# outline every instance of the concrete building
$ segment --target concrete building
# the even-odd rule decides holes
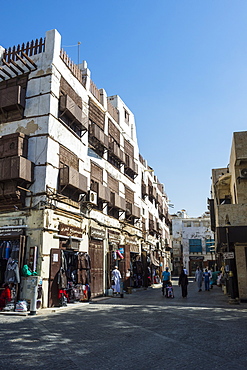
[[[214,235],[210,228],[210,217],[209,212],[205,212],[201,217],[193,218],[188,216],[185,210],[181,210],[172,216],[172,244],[173,266],[173,271],[174,275],[179,275],[183,266],[187,269],[189,275],[194,275],[197,266],[199,266],[203,269],[206,268],[215,269]]]
[[[151,282],[161,265],[170,263],[170,237],[169,230],[170,220],[168,212],[167,199],[163,186],[140,155],[137,141],[134,115],[118,95],[108,97],[104,89],[98,89],[93,82],[86,61],[77,67],[61,48],[61,36],[55,29],[47,32],[45,38],[19,46],[7,49],[0,47],[0,241],[1,248],[0,268],[2,284],[9,257],[12,256],[20,271],[25,264],[42,278],[42,307],[59,305],[67,290],[82,301],[89,281],[93,296],[107,294],[111,284],[111,272],[116,264],[123,275],[124,287],[146,285]],[[27,299],[27,289],[23,281],[17,285],[17,295]]]
[[[219,263],[224,269],[225,273],[227,291],[233,299],[238,298],[245,301],[247,298],[247,220],[247,131],[242,132],[234,132],[233,137],[229,165],[225,168],[212,169],[212,196],[209,201],[211,216],[211,225],[212,229],[215,233],[216,250],[218,255]]]

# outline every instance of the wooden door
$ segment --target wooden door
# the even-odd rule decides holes
[[[91,259],[91,285],[90,283],[92,297],[103,295],[103,257],[104,259],[103,252],[103,241],[93,240],[91,240],[89,246],[89,255]]]
[[[59,305],[58,292],[58,273],[60,269],[61,265],[61,250],[59,249],[52,248],[50,252],[50,272],[49,279],[48,306],[50,307],[57,306]]]

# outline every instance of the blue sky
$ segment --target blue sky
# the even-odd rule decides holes
[[[233,131],[247,131],[246,119],[247,115],[247,0],[132,0],[48,1],[36,2],[28,1],[11,4],[5,1],[1,3],[0,45],[8,47],[37,38],[44,37],[47,30],[56,28],[62,34],[62,43],[72,60],[77,64],[78,58],[77,47],[66,47],[80,42],[80,61],[86,60],[93,80],[98,88],[104,88],[108,95],[119,95],[135,115],[139,145],[141,154],[155,170],[160,182],[164,183],[166,191],[174,208],[169,209],[172,213],[184,208],[190,216],[198,217],[207,209],[207,199],[210,195],[211,169],[228,165]]]

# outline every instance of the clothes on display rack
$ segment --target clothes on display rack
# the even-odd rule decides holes
[[[11,241],[1,241],[0,244],[0,258],[9,260],[8,259],[11,257],[13,259],[18,259],[20,245],[19,247],[19,240],[13,240]]]
[[[87,284],[91,282],[91,278],[90,274],[91,264],[90,256],[86,253],[80,252],[78,255],[78,284],[83,284],[83,285]]]
[[[76,252],[69,250],[61,250],[61,266],[59,271],[57,280],[58,284],[58,297],[60,305],[64,305],[68,302],[71,303],[75,301],[85,301],[90,299],[91,293],[89,284],[91,281],[90,271],[91,267],[91,262],[90,257],[87,253],[83,252]]]
[[[7,264],[5,274],[5,283],[12,283],[17,284],[15,283],[20,283],[20,277],[18,263],[17,261],[12,259],[13,258],[9,258]]]

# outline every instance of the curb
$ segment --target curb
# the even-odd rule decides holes
[[[109,296],[104,296],[106,297],[98,297],[94,298],[88,302],[86,301],[84,302],[70,303],[66,306],[58,307],[54,307],[42,308],[36,311],[36,314],[32,315],[31,316],[29,311],[25,312],[7,311],[2,311],[1,310],[0,315],[13,316],[27,316],[32,317],[44,315],[54,313],[63,312],[70,309],[79,307],[83,307],[84,305],[88,306],[90,304],[96,303],[99,301],[111,298],[113,298]]]

